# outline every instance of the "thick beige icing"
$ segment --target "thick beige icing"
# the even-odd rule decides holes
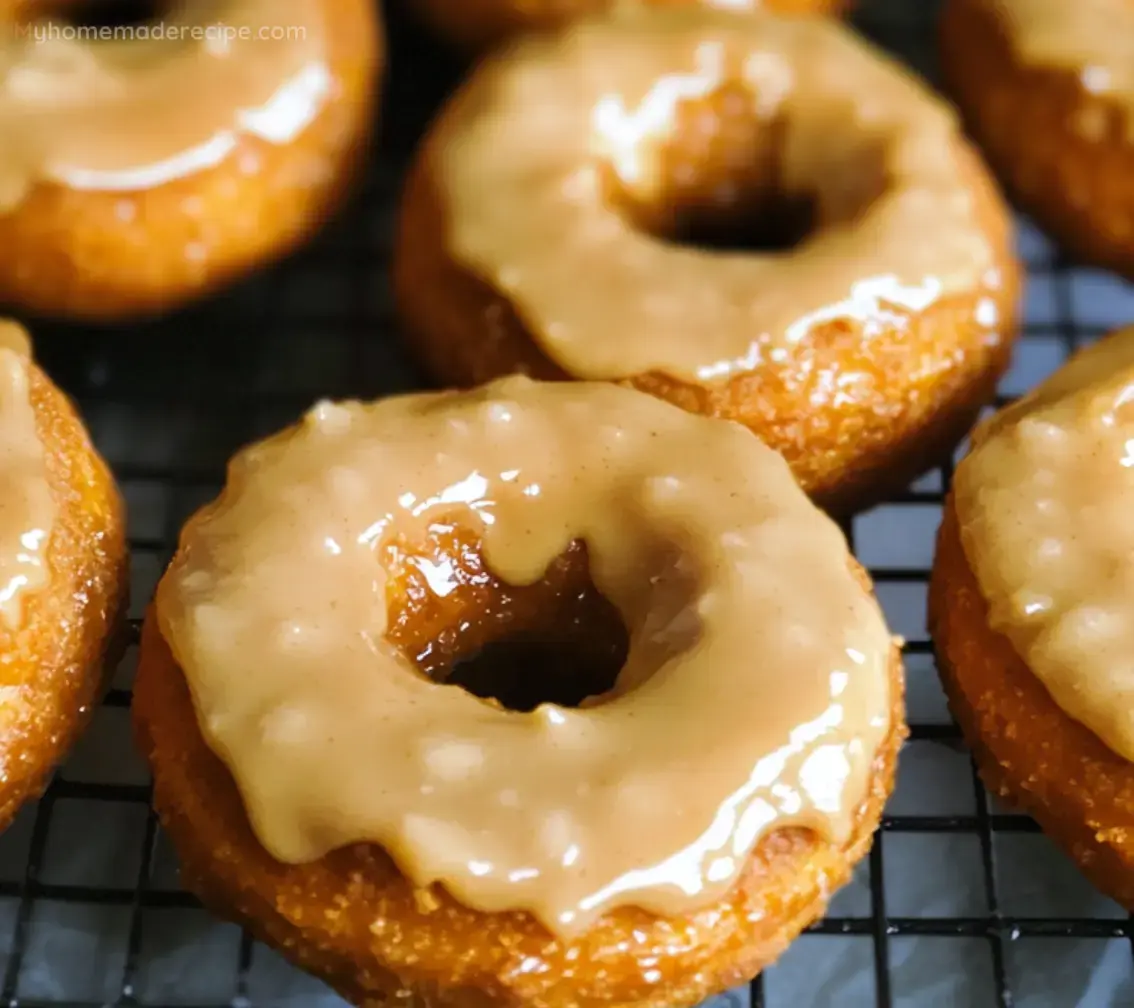
[[[1134,5],[1127,0],[997,0],[996,8],[1008,27],[1008,34],[1015,49],[1026,61],[1076,71],[1087,89],[1096,94],[1109,95],[1134,106]]]
[[[442,883],[465,904],[489,911],[528,910],[553,931],[571,935],[611,907],[629,904],[672,915],[717,899],[736,881],[753,846],[767,829],[799,824],[844,841],[868,788],[872,762],[890,727],[892,643],[877,605],[851,574],[846,544],[836,526],[807,501],[782,459],[737,425],[690,415],[641,393],[605,384],[540,384],[514,377],[472,393],[403,396],[370,405],[322,403],[297,427],[237,455],[222,496],[187,524],[178,556],[158,588],[156,617],[190,686],[203,734],[233,773],[259,839],[282,862],[303,862],[355,841],[381,843],[416,884]],[[488,567],[510,584],[533,583],[574,539],[586,541],[594,583],[619,611],[629,632],[629,655],[613,691],[577,710],[547,704],[519,714],[426,679],[386,639],[384,543],[421,540],[431,523],[462,522],[483,536]]]
[[[697,381],[728,378],[805,340],[814,325],[843,317],[861,325],[864,339],[951,294],[972,295],[997,285],[996,258],[958,163],[959,136],[952,112],[904,71],[828,18],[789,19],[697,7],[643,8],[630,5],[553,36],[528,38],[480,68],[435,129],[424,153],[438,181],[452,258],[506,295],[544,352],[574,377],[614,380],[656,370]],[[817,193],[819,229],[790,254],[716,253],[671,244],[640,231],[611,205],[601,186],[603,166],[612,166],[624,188],[644,203],[657,191],[661,169],[655,156],[682,100],[703,98],[739,81],[749,92],[753,115],[766,126],[782,124],[781,174],[785,190]],[[988,298],[975,317],[995,330],[995,305]],[[887,182],[865,209],[857,205],[881,174]]]
[[[1134,760],[1134,510],[1134,329],[1121,332],[1083,351],[1032,393],[977,430],[972,453],[959,465],[953,485],[965,552],[989,606],[991,626],[1006,636],[1060,706],[1126,759]]]
[[[326,36],[320,0],[184,0],[162,24],[163,38],[103,40],[78,37],[61,22],[32,21],[19,28],[9,23],[0,38],[0,212],[14,208],[39,181],[82,190],[133,191],[149,189],[219,163],[233,149],[241,133],[281,144],[295,138],[317,115],[332,90],[332,77],[325,59]],[[234,30],[235,38],[219,33],[219,25]]]

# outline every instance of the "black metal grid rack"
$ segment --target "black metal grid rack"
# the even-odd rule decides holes
[[[1134,1004],[1134,923],[1117,907],[1093,893],[1028,819],[998,808],[981,788],[938,692],[922,613],[933,538],[949,473],[943,469],[854,523],[852,534],[897,632],[907,636],[912,736],[902,758],[901,781],[869,859],[823,919],[751,988],[725,996],[715,1008],[940,1005],[1009,1006]],[[214,301],[162,323],[111,333],[37,324],[38,353],[47,370],[76,398],[130,502],[136,620],[187,513],[216,492],[233,449],[292,420],[317,397],[372,397],[417,384],[399,353],[385,279],[400,166],[455,70],[393,11],[393,69],[381,142],[369,183],[350,210],[308,251]],[[265,1008],[340,1004],[231,926],[213,923],[177,885],[172,858],[150,813],[145,774],[129,750],[130,652],[87,738],[45,795],[0,841],[0,1001],[14,1008],[187,1005],[199,1008]],[[1095,271],[1075,269],[1022,221],[1020,249],[1029,267],[1025,336],[1004,395],[1017,394],[1057,366],[1076,345],[1134,316],[1134,289]],[[864,0],[859,27],[930,75],[935,5],[921,0]]]

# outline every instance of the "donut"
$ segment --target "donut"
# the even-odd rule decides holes
[[[553,29],[573,20],[609,9],[618,0],[463,0],[459,4],[446,0],[416,0],[415,7],[426,21],[453,45],[465,50],[483,49],[521,31]],[[850,8],[852,0],[725,0],[645,0],[660,6],[698,3],[725,8],[767,9],[790,14],[841,14]]]
[[[900,652],[837,526],[805,498],[782,459],[737,425],[691,415],[652,397],[608,383],[541,383],[516,375],[470,392],[417,393],[372,403],[319,404],[296,426],[236,456],[221,496],[189,521],[145,623],[134,703],[135,732],[154,773],[156,809],[180,856],[187,885],[215,912],[240,923],[359,1005],[685,1007],[754,975],[814,919],[868,848],[891,784],[904,728]]]
[[[154,20],[122,25],[84,21],[85,0],[0,0],[0,289],[0,302],[40,315],[103,323],[162,315],[211,292],[297,247],[337,208],[360,164],[372,116],[383,45],[374,0],[225,0],[205,5],[169,0],[142,3]]]
[[[0,476],[4,505],[0,513],[0,686],[4,699],[0,714],[0,829],[8,826],[23,803],[38,796],[88,718],[100,692],[107,666],[121,642],[120,627],[125,604],[127,568],[123,505],[107,467],[96,452],[70,402],[33,361],[27,334],[16,324],[0,320]]]
[[[534,36],[485,61],[434,124],[409,172],[398,231],[393,280],[406,341],[430,377],[442,385],[471,386],[506,373],[622,382],[692,411],[739,421],[782,453],[815,501],[832,511],[853,511],[906,484],[963,437],[1006,365],[1014,335],[1018,278],[1006,213],[990,179],[960,135],[948,109],[897,67],[829,18],[793,19],[692,8],[658,9],[628,7],[552,36]]]
[[[1055,0],[949,0],[943,15],[940,37],[941,61],[945,79],[974,136],[1013,199],[1075,257],[1134,278],[1134,198],[1126,182],[1134,168],[1134,75],[1127,45],[1134,32],[1134,9],[1124,0],[1085,0],[1070,4]]]
[[[959,465],[940,531],[928,606],[940,673],[953,711],[989,788],[1032,816],[1098,888],[1131,910],[1134,906],[1134,708],[1128,662],[1134,631],[1128,613],[1134,578],[1129,520],[1134,484],[1129,467],[1134,425],[1130,404],[1134,380],[1134,328],[1112,336],[1077,355],[1044,385],[982,426],[975,434],[973,451]]]

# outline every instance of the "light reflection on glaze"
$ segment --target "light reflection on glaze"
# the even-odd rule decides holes
[[[806,793],[811,813],[800,817],[805,797],[788,783],[790,763],[841,723],[844,711],[834,703],[814,722],[792,729],[788,745],[764,756],[756,763],[747,782],[723,800],[711,824],[697,840],[659,864],[631,870],[580,902],[577,909],[561,913],[559,923],[564,926],[605,906],[634,901],[631,896],[646,889],[675,887],[686,896],[695,899],[715,890],[722,881],[734,879],[760,836],[773,824],[800,821],[816,824],[815,812],[841,815],[849,769],[840,768],[840,777]],[[800,767],[798,786],[807,784]],[[843,754],[849,744],[835,747]],[[810,757],[802,763],[805,769]]]
[[[919,285],[903,286],[895,275],[888,275],[860,280],[853,283],[848,297],[798,318],[787,327],[783,343],[767,348],[755,341],[743,357],[719,362],[699,368],[697,376],[702,380],[723,379],[734,373],[753,370],[765,359],[781,362],[789,357],[792,346],[806,340],[814,328],[828,322],[843,319],[854,321],[861,327],[862,336],[867,339],[893,329],[906,327],[911,313],[924,311],[938,300],[942,292],[941,281],[935,277],[926,277]]]
[[[461,902],[483,910],[527,909],[553,931],[571,935],[613,906],[630,903],[673,915],[726,893],[761,834],[774,825],[805,825],[834,840],[844,840],[867,787],[872,760],[889,727],[891,642],[878,607],[852,577],[845,542],[836,526],[807,502],[782,459],[737,425],[690,415],[643,394],[606,384],[532,382],[513,377],[474,393],[407,396],[373,405],[320,406],[301,425],[235,458],[223,496],[188,524],[178,556],[158,589],[157,618],[189,683],[205,739],[232,769],[260,842],[281,861],[307,861],[349,842],[381,843],[418,886],[441,881]],[[532,584],[575,539],[585,541],[595,584],[620,612],[631,643],[615,689],[575,710],[544,703],[528,714],[510,712],[420,676],[386,640],[384,542],[421,544],[429,531],[463,522],[483,537],[484,565],[508,584]],[[426,578],[440,597],[453,589],[444,556],[431,556]]]
[[[307,66],[292,80],[284,84],[262,109],[235,109],[235,128],[223,130],[194,148],[179,152],[161,162],[110,170],[86,168],[62,162],[48,162],[44,167],[44,177],[76,190],[128,192],[150,189],[221,164],[237,147],[242,133],[280,144],[289,143],[313,122],[330,93],[331,77],[328,67],[320,63]]]
[[[724,83],[724,50],[722,44],[707,44],[697,47],[694,53],[696,70],[689,74],[674,73],[661,76],[633,111],[626,108],[620,95],[610,94],[601,98],[594,107],[592,133],[597,157],[609,159],[622,182],[631,187],[649,183],[642,160],[647,142],[662,139],[671,130],[676,110],[680,102],[709,96]]]
[[[325,60],[324,23],[315,0],[213,0],[203,3],[181,5],[167,23],[173,29],[213,30],[222,23],[251,33],[224,45],[209,37],[119,41],[89,41],[59,35],[59,26],[38,21],[24,35],[10,30],[0,37],[0,132],[6,147],[0,154],[0,211],[13,208],[39,180],[79,190],[123,192],[147,190],[218,165],[235,149],[242,134],[274,143],[290,143],[315,119],[331,94],[332,78]],[[303,37],[259,38],[260,30],[302,29]]]
[[[584,379],[618,379],[656,371],[695,381],[724,381],[800,344],[817,323],[846,318],[871,331],[951,295],[979,296],[996,257],[957,159],[963,142],[951,110],[899,68],[829,19],[782,19],[755,13],[741,16],[699,7],[648,9],[629,5],[604,18],[587,20],[554,37],[528,38],[480,69],[428,139],[425,155],[443,193],[451,258],[504,294],[542,351],[567,373]],[[708,252],[645,234],[608,201],[595,166],[605,160],[635,202],[647,206],[662,184],[660,145],[671,131],[679,104],[742,83],[755,126],[779,129],[779,172],[785,192],[816,194],[819,228],[790,253]]]
[[[30,342],[22,328],[0,319],[0,616],[9,632],[18,629],[24,617],[24,601],[28,594],[44,587],[50,576],[47,551],[56,514],[56,507],[48,484],[43,445],[38,434],[35,414],[30,398]]]

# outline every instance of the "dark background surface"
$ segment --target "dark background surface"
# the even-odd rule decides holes
[[[900,782],[873,853],[821,923],[758,982],[715,1003],[714,1008],[868,1008],[872,1006],[1027,1006],[1031,1008],[1094,1008],[1134,1004],[1134,929],[1124,911],[1096,894],[1028,820],[996,807],[981,790],[943,704],[924,627],[925,584],[947,471],[931,473],[894,500],[857,519],[850,531],[860,558],[871,568],[893,628],[907,638],[912,739],[902,755]],[[187,513],[216,492],[231,452],[251,439],[276,430],[322,397],[372,397],[420,384],[399,348],[387,285],[391,229],[402,168],[434,105],[459,72],[456,64],[395,10],[390,12],[391,76],[368,184],[347,211],[306,251],[217,299],[162,322],[114,331],[33,323],[39,359],[81,406],[97,442],[115,469],[131,507],[135,616],[139,616]],[[178,888],[174,861],[148,811],[147,773],[132,751],[127,718],[134,653],[129,654],[90,732],[47,795],[0,838],[0,1003],[22,1006],[176,1005],[329,1008],[342,1003],[231,926],[217,923]],[[1071,268],[1034,228],[1021,221],[1020,249],[1029,266],[1025,338],[1002,392],[1017,395],[1058,366],[1072,347],[1134,317],[1134,288],[1098,271]],[[865,32],[930,74],[935,4],[919,0],[864,0],[857,22]]]

